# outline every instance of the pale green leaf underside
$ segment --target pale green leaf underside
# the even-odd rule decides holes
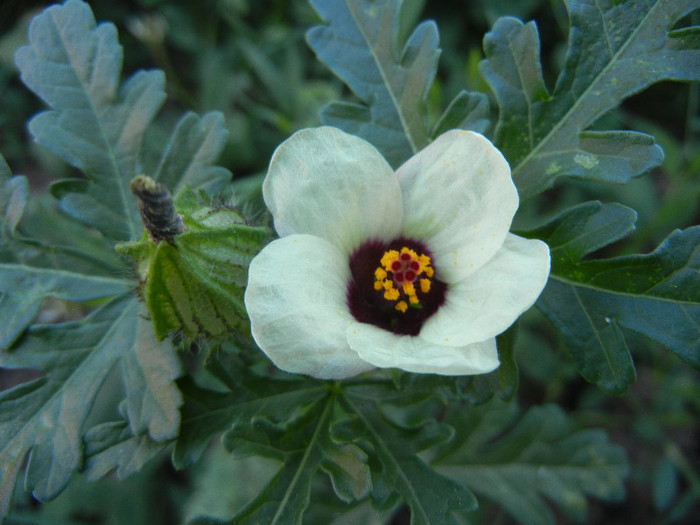
[[[23,213],[28,195],[28,187],[26,178],[22,177],[11,177],[11,173],[2,156],[0,156],[0,226],[2,229],[0,232],[0,239],[1,239],[13,234],[18,223]]]
[[[10,264],[0,263],[0,275],[2,279],[0,286],[0,317],[2,321],[0,328],[0,350],[9,347],[28,325],[32,322],[45,298],[50,296],[59,299],[71,301],[86,301],[125,293],[133,288],[134,283],[132,279],[100,275],[89,275],[60,268],[48,268],[34,267],[21,264]]]
[[[4,515],[25,455],[31,452],[27,468],[25,485],[39,499],[49,499],[62,490],[71,474],[81,463],[81,430],[93,400],[103,380],[123,349],[120,339],[129,336],[129,330],[134,328],[138,306],[133,300],[123,299],[112,303],[81,322],[31,328],[21,348],[2,355],[1,364],[5,367],[19,366],[50,370],[52,374],[2,393],[0,399],[4,407],[0,424],[0,464],[4,468],[0,488],[1,514]],[[124,308],[129,300],[133,303],[130,308]]]
[[[78,0],[70,0],[64,4],[51,7],[33,19],[29,29],[29,44],[16,52],[16,60],[23,82],[49,105],[51,110],[40,113],[29,122],[29,129],[36,140],[82,171],[93,183],[84,186],[84,193],[68,193],[63,196],[63,207],[75,217],[97,228],[110,238],[122,240],[137,238],[141,231],[135,203],[128,186],[130,179],[137,174],[140,149],[144,132],[164,100],[164,77],[160,71],[139,72],[119,88],[122,59],[122,49],[118,42],[115,26],[107,22],[97,26],[89,6]]]
[[[359,104],[336,102],[327,107],[322,114],[325,123],[362,137],[374,145],[395,168],[430,142],[424,115],[425,99],[435,76],[439,54],[437,29],[433,21],[423,22],[413,32],[404,46],[398,40],[400,2],[396,0],[384,0],[380,2],[370,2],[366,0],[311,0],[311,4],[327,25],[316,26],[307,32],[307,41],[320,60],[345,82],[363,103]]]
[[[551,95],[544,84],[539,61],[540,44],[535,23],[524,24],[513,18],[501,18],[484,40],[486,59],[482,64],[482,71],[495,93],[501,109],[495,141],[511,163],[514,179],[522,198],[531,197],[549,187],[558,176],[569,176],[617,182],[624,182],[661,163],[664,154],[650,136],[624,131],[596,133],[586,131],[599,117],[629,96],[661,80],[691,81],[700,78],[700,51],[693,30],[670,31],[678,20],[698,6],[696,0],[651,0],[647,2],[588,1],[568,0],[571,29],[566,64]]]
[[[177,125],[163,153],[158,165],[150,176],[166,186],[173,194],[177,194],[184,186],[205,190],[208,194],[212,194],[231,178],[231,174],[227,169],[214,165],[224,145],[227,132],[225,128],[223,115],[218,112],[210,112],[200,118],[195,113],[188,113],[183,116]]]
[[[19,176],[6,179],[0,186],[0,320],[0,349],[7,349],[34,319],[40,306],[47,297],[71,301],[84,301],[122,294],[134,287],[133,279],[120,275],[121,271],[110,263],[70,247],[48,246],[38,241],[26,239],[17,232],[17,227],[25,212],[29,191],[26,178]],[[61,229],[62,223],[52,223],[55,230]]]
[[[127,412],[132,432],[147,430],[152,439],[161,441],[174,438],[178,430],[180,395],[172,382],[179,373],[179,363],[169,345],[155,345],[151,327],[144,319],[143,305],[130,294],[112,301],[81,321],[57,325],[35,326],[29,329],[21,346],[0,356],[0,366],[30,368],[46,371],[46,376],[4,392],[0,396],[3,407],[0,418],[0,470],[0,515],[5,515],[16,480],[27,454],[29,458],[26,468],[25,485],[39,500],[51,499],[65,487],[72,473],[82,466],[84,424],[104,380],[115,364],[120,361],[127,380]]]
[[[63,5],[51,7],[32,21],[29,32],[30,44],[18,50],[16,60],[23,82],[52,108],[36,116],[28,124],[35,139],[84,173],[90,181],[68,179],[54,184],[51,192],[61,199],[64,209],[73,216],[99,230],[110,239],[121,241],[138,239],[143,230],[136,208],[136,201],[129,189],[129,181],[143,171],[142,148],[146,131],[165,99],[163,74],[159,71],[139,71],[119,86],[122,63],[122,52],[114,25],[109,23],[96,24],[88,5],[78,0],[70,0]],[[231,177],[228,170],[212,165],[223,148],[226,133],[222,115],[214,112],[201,117],[191,113],[186,114],[177,125],[152,175],[174,191],[186,184],[213,191]]]
[[[155,441],[147,433],[134,434],[126,421],[104,423],[90,429],[84,434],[85,448],[85,463],[83,469],[89,481],[95,481],[115,471],[117,478],[121,480],[139,472],[146,463],[170,447],[171,441]]]

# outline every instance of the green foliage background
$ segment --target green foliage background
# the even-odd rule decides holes
[[[0,8],[0,142],[0,212],[2,216],[0,369],[0,508],[11,506],[6,523],[336,523],[567,522],[571,521],[693,523],[700,512],[699,267],[700,225],[700,92],[697,84],[676,83],[700,78],[698,1],[608,2],[605,17],[586,1],[384,2],[383,20],[365,2],[209,0],[200,1],[89,2],[97,20],[114,22],[124,56],[116,52],[117,33],[103,25],[74,49],[92,49],[96,72],[85,72],[83,102],[55,87],[51,62],[24,49],[29,20],[45,6],[42,2],[4,2]],[[259,186],[273,149],[295,130],[326,122],[369,139],[396,166],[444,130],[459,126],[488,134],[507,156],[524,202],[514,224],[520,234],[547,240],[553,252],[552,278],[537,306],[499,340],[502,368],[489,376],[455,379],[385,373],[331,385],[275,372],[244,336],[214,344],[205,339],[158,343],[134,290],[138,284],[129,262],[117,256],[113,245],[142,238],[135,201],[125,188],[138,167],[176,190],[188,184],[238,206],[239,228],[267,222]],[[58,17],[40,32],[46,38],[63,23]],[[253,247],[261,245],[266,233],[251,228]],[[252,247],[234,243],[231,249],[247,258]]]

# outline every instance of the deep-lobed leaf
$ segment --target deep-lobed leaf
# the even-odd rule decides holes
[[[132,178],[141,174],[147,161],[143,157],[144,136],[165,99],[164,77],[161,71],[139,71],[120,85],[122,49],[118,42],[116,28],[111,22],[97,25],[88,5],[80,0],[69,0],[64,4],[51,7],[33,19],[29,31],[30,44],[17,50],[16,60],[23,82],[52,108],[35,116],[28,125],[34,139],[83,172],[89,179],[66,179],[52,184],[51,192],[61,200],[63,208],[74,217],[97,229],[110,239],[124,241],[138,239],[143,230],[129,184]],[[223,147],[226,132],[221,114],[214,112],[200,118],[192,113],[185,114],[176,127],[152,175],[174,190],[186,184],[202,189],[214,190],[231,177],[228,170],[212,165]]]
[[[280,460],[280,469],[255,498],[236,514],[230,523],[300,523],[309,504],[312,483],[320,469],[327,473],[339,498],[347,502],[365,497],[372,486],[366,454],[354,444],[332,438],[331,426],[336,418],[336,398],[323,383],[306,380],[276,380],[253,375],[232,356],[217,350],[208,363],[212,373],[231,388],[231,392],[216,392],[199,387],[189,380],[181,380],[181,387],[185,396],[181,434],[176,443],[173,459],[176,466],[181,468],[193,462],[201,454],[213,434],[224,431],[224,445],[238,457],[253,454]],[[193,523],[224,523],[203,516]]]
[[[614,204],[587,203],[567,211],[540,229],[528,233],[546,239],[552,249],[552,272],[548,283],[537,303],[538,307],[562,334],[568,351],[581,374],[608,392],[618,394],[624,392],[635,379],[634,365],[625,341],[625,331],[633,331],[655,340],[695,367],[700,366],[700,278],[700,226],[675,231],[651,254],[581,261],[582,257],[611,242],[618,240],[632,230],[636,215],[633,210]]]
[[[570,263],[576,263],[588,255],[600,249],[629,235],[635,228],[637,213],[630,208],[616,203],[608,203],[604,204],[598,201],[590,201],[570,208],[546,224],[524,235],[544,239],[549,245],[553,265],[555,269]]]
[[[334,487],[341,497],[352,500],[358,497],[364,497],[369,491],[371,484],[366,455],[355,445],[334,443],[330,437],[330,427],[335,411],[335,398],[328,395],[298,411],[295,417],[281,425],[266,419],[242,421],[224,436],[226,447],[240,453],[258,452],[270,457],[275,457],[281,461],[281,467],[278,473],[258,495],[255,499],[235,516],[230,523],[247,524],[267,523],[278,525],[303,523],[304,513],[309,505],[313,479],[321,466],[330,476]]]
[[[52,185],[52,193],[60,199],[64,213],[42,198],[29,199],[26,178],[13,176],[4,161],[0,161],[0,367],[34,369],[45,375],[0,394],[0,518],[5,516],[17,477],[26,469],[25,487],[41,500],[51,499],[62,490],[73,472],[85,467],[93,479],[115,469],[121,477],[135,472],[173,440],[179,429],[182,397],[174,381],[181,373],[179,360],[170,342],[157,342],[147,312],[135,295],[139,282],[126,261],[114,253],[114,241],[140,238],[143,229],[128,182],[143,169],[144,159],[155,159],[154,174],[176,188],[189,184],[213,191],[231,176],[228,171],[213,164],[226,138],[222,115],[214,112],[201,117],[188,113],[180,120],[161,155],[141,151],[145,133],[164,98],[161,72],[138,72],[120,86],[121,51],[113,24],[96,24],[89,6],[78,0],[71,0],[51,7],[35,18],[30,27],[30,44],[17,51],[16,60],[24,82],[51,107],[31,120],[30,129],[36,140],[82,171],[87,179],[68,179]],[[110,400],[120,404],[123,420],[85,429],[104,379],[116,369],[124,390]],[[62,301],[91,302],[92,313],[80,321],[28,327],[47,298]],[[200,218],[204,224],[217,221],[214,215]],[[206,241],[195,248],[207,250]]]
[[[652,0],[648,2],[633,2],[568,0],[570,35],[566,63],[551,94],[544,83],[540,63],[540,45],[537,29],[533,22],[525,24],[514,18],[501,18],[483,40],[486,59],[482,64],[482,72],[496,95],[500,108],[500,117],[496,132],[496,143],[511,164],[513,176],[522,198],[528,198],[548,188],[557,177],[570,176],[623,183],[661,163],[664,153],[651,136],[627,131],[589,131],[598,118],[631,95],[663,80],[691,81],[700,78],[700,47],[693,28],[672,30],[675,24],[698,5],[695,0]]]
[[[2,230],[0,233],[0,239],[6,242],[8,237],[14,234],[18,223],[24,212],[28,195],[28,185],[25,177],[13,177],[9,168],[5,162],[3,157],[0,155],[0,223]]]
[[[345,82],[362,103],[334,102],[323,110],[322,116],[325,123],[362,137],[379,149],[392,166],[396,167],[426,145],[430,138],[425,117],[425,99],[435,77],[439,52],[437,27],[433,21],[420,23],[405,43],[398,41],[400,0],[383,0],[376,2],[365,0],[311,0],[311,4],[326,24],[309,29],[306,40],[322,62]]]
[[[64,209],[77,218],[97,228],[112,239],[125,240],[138,238],[141,230],[135,203],[129,190],[129,180],[139,172],[139,157],[143,134],[165,99],[163,74],[158,71],[138,72],[120,87],[119,80],[122,63],[122,49],[117,40],[116,27],[110,23],[96,24],[90,6],[79,0],[70,0],[64,4],[52,6],[33,19],[29,29],[29,44],[16,52],[16,61],[23,82],[52,108],[36,116],[29,122],[29,128],[36,141],[54,152],[86,175],[90,181],[66,181],[56,187],[55,192],[61,196]]]
[[[175,195],[185,186],[202,190],[211,195],[221,188],[222,184],[230,180],[231,174],[228,170],[215,164],[223,148],[227,132],[225,128],[223,115],[219,112],[211,112],[200,117],[190,111],[182,117],[174,130],[152,175],[154,179],[163,184]]]
[[[292,415],[297,407],[304,406],[317,400],[324,395],[325,390],[322,385],[300,381],[292,383],[261,378],[251,374],[246,374],[244,370],[234,371],[238,384],[232,385],[229,391],[219,392],[200,387],[189,379],[183,378],[179,384],[184,397],[181,429],[173,453],[173,462],[176,468],[183,469],[193,464],[201,455],[213,436],[226,430],[241,421],[246,422],[262,417],[276,421],[283,421]],[[222,362],[227,357],[215,355],[209,360],[209,365],[214,367],[215,375],[220,378],[223,373]]]
[[[450,442],[433,462],[437,469],[480,495],[502,506],[517,520],[522,523],[554,524],[556,520],[545,501],[545,497],[562,509],[574,520],[583,521],[586,515],[588,497],[616,501],[624,496],[623,480],[629,470],[623,449],[609,442],[606,435],[598,430],[578,430],[562,410],[552,404],[533,408],[520,417],[516,406],[496,399],[477,407],[454,406],[444,420],[454,426],[459,439]]]
[[[29,192],[26,178],[20,176],[10,177],[8,167],[2,162],[7,174],[5,180],[0,179],[0,299],[0,350],[9,348],[34,319],[42,303],[49,297],[71,301],[84,301],[108,297],[128,292],[133,286],[133,281],[126,276],[118,260],[108,253],[103,257],[107,248],[100,237],[84,231],[79,239],[68,239],[64,245],[49,245],[39,240],[26,238],[18,230],[19,221],[24,220]],[[40,220],[50,221],[54,240],[62,238],[61,233],[69,229],[66,219],[46,209]],[[94,239],[95,253],[87,253],[78,247]]]
[[[374,472],[373,501],[380,509],[388,510],[397,503],[397,498],[402,499],[411,509],[411,525],[438,523],[453,523],[454,515],[476,509],[476,500],[468,489],[436,472],[416,454],[452,439],[453,435],[450,428],[429,418],[418,421],[403,422],[389,419],[381,407],[381,394],[374,387],[366,388],[360,386],[347,389],[343,399],[346,410],[354,418],[336,433],[348,440],[356,440],[357,444],[371,443],[371,450],[366,450],[381,466],[381,472]],[[387,387],[378,390],[392,390]]]
[[[490,124],[490,110],[488,97],[482,93],[474,93],[463,90],[453,99],[439,120],[434,127],[431,135],[431,139],[435,139],[441,134],[453,129],[462,129],[474,131],[482,134],[486,132]]]
[[[83,469],[89,481],[94,481],[103,477],[114,471],[118,479],[121,480],[139,472],[148,462],[162,453],[171,445],[170,441],[156,441],[146,433],[134,434],[126,420],[103,423],[88,430],[84,435],[85,447],[85,461]]]
[[[172,382],[180,371],[178,362],[172,355],[172,347],[164,345],[145,358],[143,353],[155,347],[136,340],[146,332],[146,340],[154,341],[152,332],[143,317],[142,307],[131,293],[111,301],[81,321],[32,327],[25,336],[21,346],[11,352],[0,354],[0,366],[7,368],[31,368],[44,371],[46,375],[30,383],[26,383],[0,394],[3,409],[0,414],[0,463],[2,471],[0,486],[0,515],[5,516],[15,482],[27,455],[25,486],[38,500],[46,500],[56,496],[67,484],[71,474],[82,466],[84,424],[104,380],[115,364],[122,359],[125,375],[132,375],[128,389],[133,396],[138,392],[145,405],[128,408],[132,432],[147,431],[152,439],[161,441],[174,438],[178,430],[180,397]],[[154,367],[159,369],[158,375],[143,373]]]

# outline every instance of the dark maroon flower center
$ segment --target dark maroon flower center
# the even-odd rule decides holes
[[[360,322],[371,324],[400,335],[418,335],[424,322],[437,311],[444,302],[447,284],[438,279],[434,269],[432,255],[423,243],[405,238],[399,238],[388,243],[377,241],[368,241],[356,249],[350,257],[349,262],[352,277],[348,286],[347,299],[350,312]]]

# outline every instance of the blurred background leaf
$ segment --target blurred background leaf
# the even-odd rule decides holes
[[[464,439],[446,446],[434,461],[439,470],[477,493],[502,506],[520,523],[557,523],[550,509],[542,500],[543,496],[564,510],[567,516],[579,522],[586,520],[587,496],[614,501],[621,500],[625,494],[623,479],[627,473],[627,462],[623,448],[609,443],[604,433],[593,430],[577,430],[561,409],[551,405],[533,408],[520,417],[516,405],[494,400],[478,407],[453,407],[445,418]]]

